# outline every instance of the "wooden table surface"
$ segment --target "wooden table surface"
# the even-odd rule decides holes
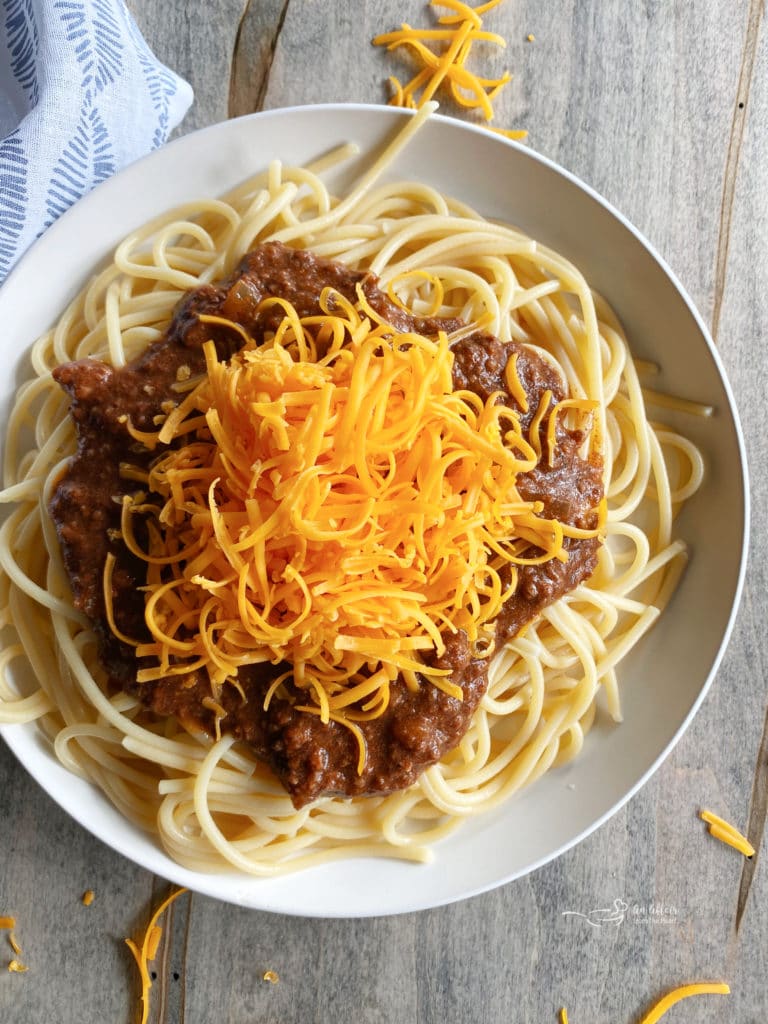
[[[768,41],[762,0],[643,0],[509,0],[486,18],[510,43],[504,56],[489,51],[487,66],[512,68],[515,79],[497,101],[498,124],[528,128],[530,145],[586,180],[628,216],[672,265],[713,330],[740,407],[752,467],[753,549],[746,590],[730,646],[706,703],[672,755],[639,795],[585,842],[529,877],[457,905],[401,917],[352,921],[303,920],[238,909],[198,895],[183,896],[175,906],[156,967],[151,1022],[217,1024],[412,1022],[554,1022],[560,1005],[567,1006],[572,1024],[636,1022],[659,994],[687,980],[728,980],[731,997],[702,996],[677,1006],[667,1019],[678,1024],[726,1019],[749,1024],[768,1017],[768,872],[759,851],[752,861],[703,836],[692,815],[703,802],[745,827],[759,848],[768,804],[768,733],[765,729],[768,589],[764,551],[768,497],[765,384],[768,307]],[[0,974],[0,1021],[127,1024],[137,1019],[137,974],[122,938],[140,928],[169,885],[117,855],[74,823],[35,786],[0,743],[0,913],[14,912],[28,974]],[[385,76],[404,70],[399,60],[369,45],[375,32],[431,20],[423,0],[129,0],[129,6],[157,55],[192,83],[196,98],[180,132],[260,109],[325,101],[386,101]],[[562,912],[610,907],[620,897],[632,908],[622,923],[597,927]],[[86,887],[97,891],[93,907],[79,904]],[[266,969],[279,972],[279,985],[262,981]]]

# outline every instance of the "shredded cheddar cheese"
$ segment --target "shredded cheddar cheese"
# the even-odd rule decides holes
[[[668,993],[660,999],[642,1019],[638,1024],[655,1024],[673,1005],[682,1000],[696,995],[715,994],[721,994],[726,995],[730,993],[730,987],[724,983],[696,983],[681,986]]]
[[[722,818],[703,808],[699,813],[699,817],[708,824],[710,834],[715,838],[731,846],[747,857],[752,857],[756,851],[753,846],[745,836]]]
[[[278,984],[280,979],[278,973],[273,970],[267,970],[263,975],[263,980],[272,984]]]
[[[510,393],[515,399],[523,413],[527,413],[529,409],[527,394],[520,380],[517,369],[517,365],[519,357],[519,352],[515,352],[512,357],[508,361],[505,370],[505,381]]]
[[[146,952],[146,957],[147,961],[152,962],[156,956],[162,936],[162,928],[154,924],[149,930],[147,935]]]
[[[500,5],[503,0],[493,0],[475,7],[458,0],[430,0],[430,7],[448,9],[451,13],[438,17],[438,29],[415,28],[404,22],[398,30],[380,34],[373,39],[373,45],[385,46],[389,52],[405,47],[420,65],[417,72],[404,86],[394,75],[389,78],[393,91],[389,104],[414,109],[429,101],[441,87],[446,88],[455,102],[465,109],[480,110],[487,123],[494,119],[493,101],[512,76],[506,70],[498,80],[479,77],[465,66],[473,45],[479,41],[506,47],[506,41],[501,35],[483,30],[482,15]],[[522,130],[492,128],[491,130],[510,138],[522,140],[528,133]],[[426,44],[445,45],[441,53]]]
[[[95,896],[94,890],[87,889],[83,894],[81,902],[84,906],[89,907],[93,903]]]
[[[713,994],[730,994],[730,987],[725,983],[694,983],[681,986],[669,992],[659,1000],[639,1022],[639,1024],[656,1024],[667,1011],[679,1001],[696,995]],[[567,1011],[564,1007],[559,1010],[560,1024],[568,1024],[568,1016]]]
[[[141,997],[141,1011],[140,1024],[146,1024],[148,1017],[150,1004],[149,995],[152,983],[148,967],[148,963],[155,959],[162,935],[162,929],[157,925],[157,921],[167,908],[181,895],[186,892],[187,888],[180,888],[167,897],[153,913],[140,946],[129,937],[125,941],[132,953],[139,970],[142,990]]]
[[[11,960],[8,965],[8,971],[14,973],[22,973],[27,971],[28,967],[25,966],[16,958],[20,956],[22,952],[20,945],[16,938],[14,930],[16,926],[16,921],[15,917],[9,915],[0,917],[0,930],[8,931],[8,943],[14,955],[14,959]]]
[[[493,622],[516,583],[516,566],[566,558],[564,525],[541,516],[541,503],[523,501],[515,488],[517,476],[535,467],[538,457],[531,438],[523,435],[518,413],[492,395],[484,402],[473,393],[453,390],[451,350],[444,332],[436,341],[414,334],[397,334],[370,309],[361,290],[356,305],[328,289],[321,296],[322,315],[300,319],[289,302],[269,299],[286,313],[273,339],[258,347],[250,340],[228,363],[218,360],[213,342],[204,344],[207,375],[167,416],[149,445],[174,443],[151,467],[146,488],[124,498],[120,532],[128,549],[147,564],[145,616],[152,640],[138,644],[118,631],[108,596],[105,608],[115,635],[135,645],[141,665],[138,682],[205,670],[212,686],[207,705],[218,723],[225,713],[220,698],[223,685],[235,682],[240,666],[266,661],[291,663],[295,686],[306,695],[301,709],[347,726],[359,745],[358,771],[365,765],[365,740],[356,723],[385,713],[391,684],[401,672],[410,686],[418,688],[417,674],[459,700],[463,693],[434,662],[445,652],[444,634],[465,630],[475,653],[492,653]],[[110,594],[112,564],[107,560],[103,592]],[[547,435],[551,450],[557,441],[554,426]],[[279,679],[266,696],[266,707],[281,683]],[[201,322],[222,323],[221,318],[201,316]],[[138,541],[137,516],[146,540]],[[566,403],[553,406],[551,421]],[[513,392],[524,398],[519,380]]]

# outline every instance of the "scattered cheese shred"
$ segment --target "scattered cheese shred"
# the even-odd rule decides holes
[[[153,961],[156,956],[162,936],[162,930],[159,926],[155,925],[150,930],[148,934],[148,939],[146,949],[146,957],[149,962]]]
[[[29,968],[21,963],[16,959],[12,959],[8,965],[8,973],[23,973],[28,972]]]
[[[82,900],[82,904],[87,907],[91,905],[94,901],[95,895],[94,890],[88,889],[83,893]]]
[[[708,824],[710,834],[715,838],[733,847],[747,857],[752,857],[756,851],[753,846],[745,836],[722,818],[703,808],[699,813],[699,817]]]
[[[16,957],[20,956],[22,951],[14,932],[16,925],[16,921],[15,917],[9,915],[0,917],[0,930],[6,930],[9,932],[8,937],[9,946]],[[17,960],[13,958],[8,965],[8,971],[17,973],[26,971],[28,968],[24,966]]]
[[[479,109],[487,123],[494,119],[492,101],[512,78],[507,71],[498,79],[481,78],[467,68],[466,63],[474,43],[480,41],[506,47],[506,41],[502,36],[482,29],[482,15],[500,5],[503,0],[493,0],[475,7],[458,0],[430,0],[431,8],[445,8],[452,12],[437,18],[440,28],[423,30],[402,22],[400,29],[380,34],[373,39],[373,45],[384,46],[390,51],[403,47],[408,49],[420,66],[416,74],[404,86],[393,75],[389,79],[393,89],[390,105],[414,109],[429,101],[440,87],[446,87],[457,104],[468,109]],[[512,139],[524,139],[528,133],[523,130],[501,129],[490,129]],[[430,48],[427,43],[445,44],[441,53]]]
[[[726,995],[730,993],[730,987],[724,983],[695,983],[681,986],[668,993],[660,999],[642,1019],[638,1024],[655,1024],[673,1005],[682,1000],[696,995],[717,994]]]
[[[463,693],[434,662],[446,650],[443,635],[463,628],[476,652],[492,648],[494,620],[516,579],[516,565],[567,558],[562,523],[541,517],[541,503],[523,501],[516,489],[517,476],[535,467],[537,456],[514,408],[453,388],[451,349],[444,333],[435,341],[413,333],[399,334],[375,317],[361,293],[355,305],[328,289],[321,297],[322,315],[300,319],[291,305],[274,337],[258,347],[251,341],[228,362],[219,361],[212,341],[204,346],[207,376],[161,426],[161,439],[177,442],[152,465],[146,493],[124,499],[121,532],[128,549],[147,563],[145,618],[152,640],[137,646],[139,683],[205,668],[213,689],[207,705],[216,713],[223,684],[235,684],[239,667],[267,660],[292,664],[294,685],[306,695],[304,709],[347,726],[359,744],[359,772],[365,768],[365,736],[355,723],[382,715],[389,704],[389,687],[400,673],[416,673],[458,700]],[[144,525],[145,551],[131,523],[135,513]],[[550,451],[557,442],[554,421],[549,432]],[[567,403],[554,405],[552,420]]]
[[[641,1020],[638,1024],[655,1024],[666,1014],[669,1009],[681,1000],[697,995],[714,994],[730,995],[730,987],[725,983],[694,983],[681,986],[669,992],[658,1001]],[[559,1010],[560,1024],[568,1024],[568,1016],[567,1011],[564,1007]]]
[[[527,131],[522,129],[505,129],[494,127],[489,127],[488,130],[492,132],[513,140],[521,140],[527,137]]]
[[[272,984],[278,984],[280,979],[277,972],[273,970],[267,970],[263,976],[263,980]]]
[[[132,953],[139,970],[142,989],[141,1000],[142,1004],[140,1024],[146,1024],[149,1012],[149,993],[152,983],[147,963],[155,959],[162,935],[162,929],[156,924],[159,918],[169,906],[181,895],[186,892],[187,888],[180,888],[169,895],[153,913],[146,930],[140,947],[129,937],[125,941]]]

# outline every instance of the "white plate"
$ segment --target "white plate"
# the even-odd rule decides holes
[[[661,364],[660,388],[716,407],[712,419],[685,418],[684,430],[706,453],[706,483],[681,515],[678,531],[692,546],[692,561],[677,594],[655,629],[621,668],[624,724],[595,726],[578,760],[546,776],[500,810],[466,822],[455,835],[437,845],[434,864],[423,866],[385,860],[340,862],[274,880],[252,879],[230,873],[198,874],[180,868],[147,836],[125,821],[96,789],[70,775],[55,760],[34,726],[0,727],[3,737],[29,772],[62,807],[92,833],[145,868],[201,892],[246,906],[304,916],[369,916],[419,910],[467,897],[526,874],[568,849],[608,818],[648,779],[687,727],[713,678],[731,630],[743,580],[748,522],[746,468],[743,441],[730,388],[705,326],[671,271],[635,229],[592,190],[546,159],[490,133],[448,118],[434,117],[396,162],[396,176],[418,178],[474,205],[480,212],[515,224],[579,264],[591,284],[609,300],[626,327],[634,354]],[[170,207],[195,197],[219,194],[277,157],[288,163],[304,163],[342,142],[354,140],[367,152],[376,149],[408,115],[389,107],[333,105],[272,111],[214,126],[176,141],[101,185],[57,222],[30,251],[0,291],[1,355],[0,413],[4,419],[30,343],[54,321],[94,268],[131,229]],[[343,190],[362,163],[332,179],[334,191]]]

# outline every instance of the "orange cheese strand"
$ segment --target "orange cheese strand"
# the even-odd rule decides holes
[[[113,593],[113,575],[116,558],[114,554],[108,553],[105,560],[102,583],[106,619],[113,635],[122,642],[133,647],[137,647],[139,643],[121,632],[115,623],[112,597]]]
[[[430,80],[421,97],[421,103],[428,102],[432,97],[442,82],[449,74],[452,66],[455,62],[460,50],[468,40],[472,29],[471,23],[465,22],[456,32],[446,51],[441,57]]]
[[[422,40],[450,41],[455,39],[457,33],[451,29],[416,29],[403,22],[401,29],[378,35],[373,41],[375,45],[386,45],[389,49],[393,49],[399,44],[412,39]],[[492,42],[504,48],[506,47],[506,40],[501,36],[495,33],[477,30],[470,24],[469,39]]]
[[[728,985],[724,983],[697,983],[680,986],[668,993],[660,999],[642,1019],[638,1024],[655,1024],[673,1005],[682,1000],[696,995],[715,994],[727,995],[731,992]]]
[[[169,895],[154,912],[149,922],[140,946],[128,937],[125,941],[132,953],[139,970],[142,989],[140,1024],[146,1024],[150,1008],[149,995],[152,983],[147,964],[155,958],[162,934],[162,930],[157,924],[158,919],[168,907],[172,903],[181,895],[186,892],[187,888],[180,888]]]
[[[16,925],[16,919],[12,916],[0,916],[0,930],[9,930],[14,929]]]
[[[641,1020],[638,1024],[656,1024],[667,1012],[670,1008],[680,1001],[693,996],[709,994],[730,994],[730,987],[725,983],[695,983],[681,986],[669,992],[658,1001]],[[559,1010],[560,1024],[568,1024],[568,1016],[567,1011],[564,1007]]]
[[[488,130],[512,140],[519,141],[527,138],[528,131],[524,129],[504,129],[496,127],[488,127]]]
[[[736,849],[748,858],[754,856],[755,850],[753,846],[745,836],[722,818],[710,811],[703,809],[699,812],[699,817],[708,824],[710,834],[714,837]]]
[[[477,650],[492,646],[493,622],[508,595],[499,572],[518,564],[566,558],[561,523],[539,517],[540,505],[519,498],[516,477],[536,466],[537,454],[522,433],[518,414],[491,395],[485,403],[470,392],[453,392],[453,358],[445,333],[433,340],[371,321],[363,295],[356,306],[335,295],[325,297],[325,315],[300,319],[291,308],[273,339],[258,347],[249,344],[228,362],[219,361],[212,341],[205,344],[207,376],[184,401],[185,419],[170,413],[171,439],[180,441],[153,464],[146,493],[125,505],[122,532],[132,551],[147,562],[145,617],[152,639],[136,650],[144,660],[138,682],[204,668],[211,679],[213,708],[223,683],[235,680],[240,666],[267,661],[292,664],[294,684],[323,721],[344,721],[360,739],[353,722],[385,711],[391,682],[401,673],[416,673],[458,699],[463,695],[445,670],[428,664],[444,651],[443,633],[463,629]],[[134,545],[128,516],[145,516],[148,551]]]
[[[456,24],[466,19],[470,20],[479,27],[481,23],[479,16],[486,13],[501,4],[505,0],[490,0],[473,8],[461,0],[430,0],[430,7],[443,7],[455,12],[453,15],[443,15],[438,20],[438,24]]]
[[[505,371],[505,382],[510,393],[515,399],[523,413],[527,413],[529,409],[527,394],[520,380],[517,370],[517,364],[519,357],[519,352],[516,351],[507,363]]]

